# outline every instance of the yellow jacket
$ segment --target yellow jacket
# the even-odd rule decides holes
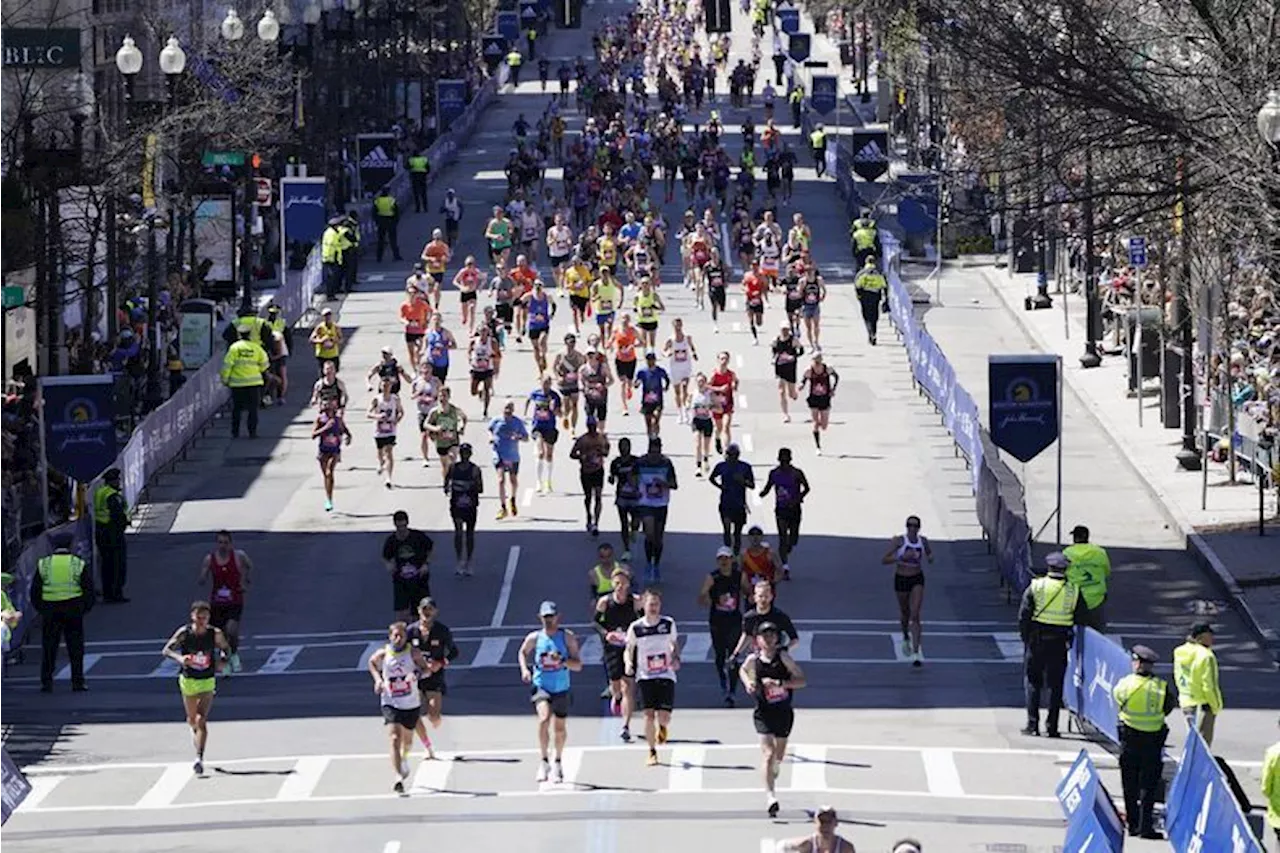
[[[1211,649],[1193,640],[1189,640],[1173,650],[1174,680],[1178,691],[1180,707],[1186,708],[1207,705],[1213,714],[1220,714],[1224,706],[1220,685],[1216,656]]]
[[[1261,786],[1262,792],[1267,802],[1267,820],[1269,825],[1274,828],[1280,828],[1280,741],[1270,747],[1265,753],[1261,773]]]
[[[1070,562],[1066,573],[1067,579],[1079,588],[1088,608],[1093,609],[1099,606],[1106,597],[1107,586],[1111,571],[1109,558],[1104,549],[1092,543],[1077,543],[1063,549],[1063,554]]]
[[[264,385],[263,374],[268,368],[269,360],[265,351],[261,346],[250,340],[239,340],[230,345],[226,353],[220,375],[223,382],[229,388],[260,386]]]

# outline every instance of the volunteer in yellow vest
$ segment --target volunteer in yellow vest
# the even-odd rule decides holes
[[[345,245],[343,234],[344,217],[333,217],[329,222],[321,237],[321,255],[323,274],[323,281],[326,298],[331,300],[335,298],[341,287],[343,275],[343,253]]]
[[[59,646],[64,636],[70,662],[72,690],[78,692],[87,690],[84,669],[85,643],[83,617],[93,605],[95,597],[92,575],[84,561],[70,551],[74,539],[70,532],[62,531],[49,536],[55,552],[38,560],[30,591],[31,603],[41,615],[42,629],[41,691],[47,693],[52,691]]]
[[[125,533],[130,524],[128,509],[121,488],[121,471],[117,468],[111,468],[103,476],[103,482],[93,493],[93,511],[95,536],[104,603],[125,603],[124,589],[127,578],[127,554]]]
[[[1173,651],[1173,674],[1181,708],[1187,720],[1188,727],[1198,729],[1207,746],[1212,746],[1216,718],[1222,711],[1224,703],[1220,685],[1217,659],[1213,651],[1214,633],[1211,624],[1199,623],[1192,626],[1187,641]]]
[[[1153,667],[1157,659],[1156,653],[1146,646],[1135,645],[1131,653],[1133,672],[1116,682],[1112,689],[1112,697],[1118,712],[1120,749],[1119,760],[1129,835],[1150,839],[1162,839],[1154,826],[1154,806],[1161,778],[1163,763],[1162,752],[1168,733],[1165,718],[1177,706],[1177,699],[1167,683],[1153,675]]]
[[[1106,625],[1104,607],[1111,568],[1109,557],[1103,548],[1089,542],[1089,528],[1079,524],[1071,531],[1074,543],[1063,550],[1071,564],[1066,575],[1080,590],[1083,606],[1077,614],[1076,624],[1090,627],[1100,632],[1105,632]]]
[[[1027,723],[1022,730],[1023,735],[1039,736],[1040,691],[1047,688],[1050,693],[1045,723],[1046,737],[1059,738],[1059,722],[1068,652],[1072,641],[1074,616],[1079,594],[1078,589],[1064,577],[1069,562],[1062,553],[1052,553],[1045,558],[1047,574],[1035,578],[1024,593],[1019,613],[1019,632],[1024,644],[1025,678],[1024,682]]]
[[[802,116],[804,96],[804,89],[802,85],[796,84],[788,97],[790,104],[794,129],[800,129],[802,125]]]
[[[249,338],[248,330],[242,330],[240,339],[228,348],[221,371],[221,381],[230,389],[232,398],[231,434],[234,439],[239,436],[242,413],[248,412],[248,431],[250,438],[256,438],[262,389],[264,384],[263,374],[269,366],[269,360],[265,350]]]
[[[855,290],[859,300],[863,320],[870,344],[874,346],[877,340],[877,330],[882,304],[887,288],[887,282],[877,265],[876,257],[868,257],[855,279]]]
[[[360,223],[357,216],[353,213],[344,213],[341,226],[342,268],[342,288],[344,292],[349,293],[355,290],[358,273],[359,250],[361,239]]]
[[[341,328],[334,322],[332,309],[326,307],[322,312],[321,322],[314,327],[308,341],[313,344],[316,361],[322,373],[325,362],[332,361],[336,371],[340,370],[340,351],[343,340],[343,334]]]
[[[247,331],[250,340],[265,348],[269,333],[269,327],[266,321],[259,317],[256,310],[252,307],[241,307],[237,313],[237,319],[233,322],[237,333],[243,333]],[[234,343],[234,337],[229,343]]]
[[[1277,840],[1280,840],[1280,741],[1278,741],[1267,749],[1264,755],[1261,771],[1261,789],[1267,805],[1267,823],[1274,830]]]
[[[878,230],[875,222],[864,211],[862,216],[853,222],[851,228],[851,235],[856,263],[860,268],[866,265],[867,260],[877,255],[878,243]]]
[[[399,213],[398,202],[391,192],[389,186],[384,186],[373,200],[373,212],[377,235],[376,257],[378,262],[382,263],[386,246],[389,242],[395,262],[402,260],[398,244],[398,229]]]
[[[822,124],[817,124],[815,128],[809,135],[809,142],[817,177],[822,178],[826,172],[826,156],[827,142],[825,130]]]
[[[518,86],[521,66],[524,58],[514,46],[508,53],[505,58],[509,71],[510,81],[513,87]]]
[[[536,41],[538,37],[538,33],[535,26],[530,26],[525,32],[527,43],[529,56],[532,61],[536,56]]]
[[[427,180],[430,170],[429,158],[423,153],[408,156],[407,162],[411,183],[414,207],[415,212],[426,212],[428,203],[427,198]]]

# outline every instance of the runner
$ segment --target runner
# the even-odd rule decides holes
[[[441,290],[445,275],[447,264],[452,258],[450,246],[444,239],[443,232],[439,228],[433,229],[431,241],[426,244],[422,252],[422,261],[431,280],[430,291],[431,307],[438,311],[440,306]]]
[[[505,271],[508,258],[512,245],[512,222],[506,218],[505,210],[500,206],[494,205],[492,217],[487,224],[484,234],[489,246],[490,262],[496,275],[502,275]]]
[[[493,384],[501,359],[501,352],[498,342],[491,333],[489,326],[483,324],[470,341],[468,353],[471,381],[471,393],[473,397],[479,397],[483,405],[483,417],[488,417],[490,404],[493,392]]]
[[[812,364],[804,374],[801,385],[808,388],[807,403],[810,409],[813,428],[813,435],[817,455],[822,456],[821,434],[827,430],[829,425],[831,401],[839,384],[839,374],[825,365],[822,354],[816,351],[812,356]]]
[[[524,333],[529,330],[529,308],[525,297],[532,292],[535,283],[539,278],[537,271],[531,266],[526,255],[517,255],[515,267],[510,271],[508,277],[511,282],[511,296],[514,307],[513,321],[517,343],[522,342]],[[534,345],[535,360],[537,349]],[[549,315],[546,320],[549,325]]]
[[[770,584],[771,590],[775,597],[777,593],[776,584],[781,566],[781,562],[777,554],[764,539],[763,528],[754,524],[747,532],[748,540],[747,548],[742,554],[742,566],[747,583],[753,586],[763,580]]]
[[[774,600],[773,584],[760,578],[752,587],[754,608],[746,612],[743,617],[742,634],[734,651],[734,657],[738,658],[748,647],[755,648],[757,633],[760,625],[767,622],[776,625],[780,631],[780,644],[785,647],[790,647],[798,641],[799,635],[790,617],[780,609],[773,606]]]
[[[515,402],[507,399],[502,415],[493,419],[488,426],[493,454],[493,464],[497,475],[500,505],[497,514],[499,520],[507,518],[508,512],[513,516],[517,515],[518,476],[520,461],[519,443],[528,440],[529,436],[523,421],[515,415]],[[508,504],[507,495],[508,484],[510,488],[510,499]]]
[[[775,518],[779,533],[779,548],[784,580],[790,580],[789,557],[798,542],[801,519],[802,504],[811,490],[804,472],[792,465],[792,454],[789,448],[781,448],[778,453],[778,466],[770,471],[766,484],[759,494],[763,499],[773,490],[775,494]]]
[[[501,322],[501,330],[499,336],[500,344],[505,348],[514,330],[515,315],[516,283],[505,273],[501,275],[495,275],[491,280],[489,289],[494,298],[494,308],[497,320]]]
[[[483,490],[482,472],[472,461],[473,452],[470,443],[462,443],[458,449],[459,461],[450,466],[445,477],[444,488],[450,499],[450,513],[453,524],[455,556],[458,562],[455,576],[470,576],[473,572],[471,566],[474,554],[478,504]]]
[[[644,615],[632,622],[627,631],[625,653],[625,676],[636,678],[645,719],[645,737],[648,748],[647,764],[655,767],[658,763],[656,745],[666,743],[675,697],[676,674],[680,667],[678,636],[675,622],[671,617],[661,615],[661,592],[651,588],[645,592],[642,601]]]
[[[631,454],[631,439],[624,437],[618,441],[618,455],[610,464],[608,482],[616,485],[615,502],[619,518],[623,548],[622,560],[625,564],[631,560],[631,546],[636,532],[640,526],[640,514],[636,511],[640,497],[639,459]]]
[[[664,405],[664,395],[671,385],[670,378],[665,369],[657,364],[657,354],[650,349],[645,356],[645,366],[638,371],[633,384],[640,389],[641,399],[641,412],[645,420],[647,436],[651,439],[659,437],[660,432],[661,418]]]
[[[825,300],[827,293],[824,280],[819,274],[816,266],[810,263],[805,265],[799,282],[802,299],[800,314],[804,324],[805,333],[811,349],[817,352],[821,352],[820,339],[821,323],[820,325],[821,305]]]
[[[711,309],[711,316],[715,333],[719,335],[718,316],[726,310],[727,301],[724,266],[719,252],[713,248],[708,261],[703,270],[707,283]]]
[[[242,667],[238,652],[245,591],[251,585],[253,564],[245,551],[233,547],[232,533],[222,529],[215,534],[215,549],[203,559],[197,583],[202,586],[207,582],[211,582],[211,597],[210,624],[222,631],[227,641],[230,654],[227,669],[231,672],[240,672]]]
[[[405,510],[397,510],[392,516],[394,531],[383,541],[382,558],[393,585],[393,611],[397,620],[406,622],[420,598],[430,597],[430,560],[434,546],[433,540],[423,532],[409,527],[409,516]]]
[[[622,300],[622,289],[614,277],[602,268],[598,279],[592,284],[591,293],[598,328],[603,341],[611,341],[614,335],[614,322],[617,310]]]
[[[536,778],[539,784],[551,779],[558,784],[564,781],[562,758],[567,736],[566,722],[570,706],[571,672],[581,672],[582,666],[577,639],[573,631],[561,628],[557,605],[551,601],[543,601],[538,609],[542,628],[528,634],[519,649],[518,658],[523,683],[532,685],[531,699],[538,719],[538,739],[541,758]],[[550,728],[554,715],[555,747],[554,775],[549,761]]]
[[[608,682],[611,715],[624,718],[619,735],[623,742],[631,742],[630,722],[634,712],[635,679],[627,675],[625,660],[628,630],[641,613],[640,599],[631,592],[630,574],[623,566],[615,565],[609,576],[611,591],[598,597],[595,606],[594,626],[602,641],[602,658]]]
[[[607,438],[600,434],[597,428],[597,420],[589,415],[586,419],[586,432],[575,440],[570,452],[570,458],[580,462],[580,480],[583,490],[587,532],[592,536],[598,536],[604,480],[604,463],[610,452],[610,446]]]
[[[740,459],[740,450],[737,444],[730,444],[725,450],[725,459],[715,465],[708,482],[720,491],[719,512],[722,525],[723,545],[730,547],[735,558],[741,551],[741,539],[748,512],[747,493],[755,488],[754,474],[751,465]]]
[[[689,409],[690,401],[689,384],[692,374],[692,364],[698,357],[692,337],[684,333],[682,318],[673,318],[673,334],[664,344],[662,350],[668,361],[667,371],[674,388],[678,419],[678,423],[687,423],[689,419]]]
[[[539,386],[533,390],[525,400],[523,417],[528,418],[530,406],[534,406],[531,424],[531,431],[537,440],[536,494],[550,494],[552,490],[552,477],[554,461],[554,450],[559,434],[557,426],[562,407],[560,395],[552,388],[552,377],[545,373],[541,378]]]
[[[442,476],[447,478],[461,439],[467,425],[467,417],[463,411],[452,403],[450,389],[446,386],[441,386],[439,393],[439,399],[437,405],[427,417],[426,426],[427,431],[432,437],[441,466]]]
[[[565,222],[564,216],[557,213],[554,217],[553,224],[547,231],[545,239],[549,255],[549,263],[553,271],[554,280],[558,291],[562,290],[565,285],[565,272],[570,264],[574,239],[572,230]]]
[[[557,379],[559,390],[563,403],[563,413],[562,426],[571,436],[576,433],[579,414],[579,371],[586,362],[586,356],[576,349],[576,335],[569,333],[564,338],[565,349],[556,355],[552,363],[552,369]]]
[[[651,279],[645,278],[640,281],[639,288],[634,297],[634,308],[637,313],[641,342],[646,349],[656,348],[656,336],[660,321],[659,316],[661,311],[665,310],[665,304],[655,290]]]
[[[602,433],[606,432],[608,389],[614,380],[606,360],[598,348],[594,344],[586,351],[586,361],[579,371],[578,377],[583,396],[584,412],[587,418],[595,418]]]
[[[545,291],[543,281],[539,278],[534,280],[531,291],[521,297],[520,304],[527,315],[527,332],[531,344],[533,356],[539,372],[544,374],[547,370],[547,348],[551,321],[555,314],[556,306]]]
[[[579,255],[575,254],[572,260],[560,277],[563,289],[569,296],[575,332],[581,333],[583,324],[588,316],[590,301],[594,280],[590,267],[583,262]]]
[[[450,362],[450,350],[457,349],[457,341],[451,332],[443,326],[443,316],[437,312],[431,316],[428,331],[425,338],[426,357],[432,367],[433,374],[443,383],[447,380]]]
[[[405,794],[405,781],[409,776],[409,766],[406,757],[412,747],[413,735],[421,716],[421,699],[417,680],[431,670],[419,650],[408,644],[407,627],[403,620],[390,624],[388,631],[388,643],[369,657],[368,670],[373,678],[374,694],[380,696],[382,715],[390,735],[390,757],[397,778],[392,789],[398,794]]]
[[[767,797],[767,813],[770,818],[776,817],[779,811],[779,803],[776,796],[775,785],[786,750],[786,745],[794,724],[793,691],[807,686],[805,675],[784,647],[779,646],[779,626],[772,622],[762,622],[755,631],[760,645],[746,660],[741,667],[740,676],[746,691],[757,700],[753,718],[756,731],[761,737],[761,745],[764,756],[763,772]]]
[[[856,853],[853,843],[835,833],[838,822],[836,810],[833,806],[823,805],[814,813],[815,831],[812,835],[781,842],[778,848],[779,853]],[[920,853],[919,843],[907,841],[892,846],[891,853]]]
[[[789,412],[788,400],[798,400],[797,383],[797,360],[805,351],[797,342],[793,335],[792,325],[785,321],[780,324],[778,336],[772,344],[775,377],[777,381],[779,400],[784,423],[790,423],[791,419]],[[810,375],[806,371],[806,380]]]
[[[710,377],[709,386],[711,390],[713,406],[712,412],[715,428],[715,447],[717,453],[722,453],[725,444],[732,442],[732,425],[734,406],[738,388],[738,379],[734,371],[729,368],[730,354],[725,350],[717,355],[717,366]]]
[[[333,361],[335,372],[340,368],[340,353],[343,342],[343,334],[341,328],[334,323],[332,309],[327,307],[322,310],[322,319],[313,329],[308,341],[314,345],[314,351],[317,362],[323,367],[324,363]]]
[[[925,581],[923,571],[923,562],[933,563],[933,554],[929,540],[920,534],[921,522],[918,516],[913,515],[906,518],[904,534],[894,537],[889,550],[882,559],[882,564],[894,566],[894,589],[898,601],[900,620],[903,637],[901,652],[902,659],[909,659],[914,667],[922,667],[923,659],[921,650],[922,630],[921,618]]]
[[[753,337],[753,345],[759,345],[758,329],[763,326],[764,311],[768,296],[769,283],[762,271],[759,259],[752,262],[751,270],[744,274],[742,282],[746,314],[750,331]]]
[[[631,314],[622,313],[620,327],[615,331],[611,340],[611,345],[615,352],[614,364],[617,374],[620,391],[620,399],[624,416],[630,416],[628,405],[632,396],[637,363],[636,348],[639,342],[639,336],[636,330],[631,324]]]
[[[162,656],[177,663],[180,668],[178,682],[188,726],[191,730],[196,759],[192,771],[198,776],[204,776],[203,759],[208,739],[208,719],[216,692],[216,675],[223,665],[223,655],[229,652],[229,646],[220,629],[211,625],[211,607],[206,601],[195,601],[190,607],[190,623],[177,629],[161,650]]]
[[[318,439],[318,458],[326,497],[324,505],[326,512],[332,511],[336,466],[341,458],[341,449],[344,443],[350,445],[352,436],[341,413],[337,397],[330,397],[323,402],[322,409],[313,425],[312,438]]]
[[[690,403],[690,420],[694,436],[695,450],[696,478],[703,478],[711,453],[711,438],[714,427],[712,414],[714,409],[713,396],[705,374],[699,373],[695,380],[696,389]]]
[[[708,608],[709,627],[716,668],[725,707],[734,708],[734,697],[737,681],[733,663],[733,650],[741,635],[742,616],[741,601],[750,596],[750,588],[741,570],[734,565],[734,551],[729,546],[721,546],[716,553],[716,567],[704,580],[697,599],[699,605]]]
[[[464,259],[464,264],[453,277],[453,286],[459,290],[460,308],[460,324],[467,329],[468,335],[473,332],[476,320],[475,310],[478,298],[478,291],[482,281],[482,274],[476,266],[474,256],[469,255]]]
[[[366,376],[367,390],[371,392],[375,391],[374,376],[391,380],[392,384],[392,393],[398,394],[401,388],[401,380],[407,383],[412,379],[398,363],[393,354],[393,349],[390,345],[381,347],[381,360],[370,368]]]
[[[412,369],[416,368],[422,353],[423,339],[427,330],[427,321],[432,309],[415,284],[407,284],[406,289],[406,298],[400,309],[400,318],[404,328],[404,337],[406,345],[407,361]]]
[[[780,282],[784,290],[784,308],[786,316],[786,321],[793,337],[798,339],[801,333],[801,313],[804,302],[804,296],[801,284],[801,277],[807,266],[802,259],[795,259],[788,262]]]
[[[411,385],[411,393],[418,412],[418,426],[420,433],[420,445],[425,467],[430,465],[429,441],[430,435],[426,426],[427,420],[431,412],[436,406],[443,384],[434,374],[428,361],[424,360],[417,364],[418,372]]]
[[[394,468],[396,436],[399,422],[403,419],[404,410],[399,397],[394,391],[394,380],[383,376],[379,393],[372,398],[367,413],[368,417],[374,421],[374,439],[379,464],[377,473],[381,475],[385,473],[385,488],[391,489]]]
[[[423,715],[419,717],[415,730],[426,751],[428,760],[436,759],[431,739],[425,724],[428,719],[433,729],[439,729],[442,722],[443,697],[447,691],[444,669],[460,655],[449,628],[437,619],[438,608],[432,598],[424,597],[418,603],[418,620],[408,626],[406,634],[408,642],[424,658],[426,668],[419,670],[418,691],[423,701]]]
[[[645,534],[646,569],[645,584],[660,583],[665,530],[668,516],[670,493],[678,488],[678,484],[674,465],[662,452],[662,442],[660,438],[649,438],[648,452],[636,461],[639,495],[634,512],[639,518]]]

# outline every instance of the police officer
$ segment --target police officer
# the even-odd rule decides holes
[[[855,259],[859,268],[865,266],[868,259],[873,257],[877,254],[878,236],[878,229],[874,220],[870,218],[869,211],[863,210],[860,218],[852,223],[851,232]]]
[[[809,136],[811,152],[814,162],[817,177],[822,178],[826,172],[826,154],[827,142],[825,130],[822,124],[817,124]]]
[[[519,85],[519,81],[520,71],[523,60],[522,56],[517,48],[513,46],[505,58],[509,71],[510,81],[514,88]]]
[[[804,95],[804,90],[802,85],[796,84],[788,97],[790,104],[794,129],[800,129],[802,125],[802,115]]]
[[[1197,729],[1208,747],[1212,745],[1216,718],[1221,714],[1224,704],[1219,677],[1218,662],[1212,648],[1214,643],[1214,630],[1208,622],[1192,625],[1186,641],[1173,651],[1174,680],[1179,696],[1180,706],[1186,718],[1189,729]]]
[[[343,276],[343,255],[345,242],[343,236],[344,216],[337,216],[330,219],[321,237],[321,256],[323,272],[323,281],[326,298],[331,300],[336,298],[338,292],[341,288]]]
[[[377,259],[380,264],[383,259],[386,244],[389,240],[395,261],[402,261],[398,243],[398,227],[399,215],[398,202],[392,194],[389,186],[383,186],[373,201],[373,209],[377,234]]]
[[[1106,625],[1104,606],[1111,569],[1109,557],[1103,548],[1089,541],[1090,530],[1081,524],[1072,529],[1073,544],[1062,550],[1071,563],[1066,576],[1081,590],[1083,605],[1077,615],[1077,624],[1090,627],[1104,633]]]
[[[427,180],[430,170],[429,157],[423,152],[407,157],[407,164],[410,176],[415,212],[425,212],[427,208]]]
[[[536,26],[529,26],[525,33],[530,59],[536,58],[536,42],[538,35]],[[543,78],[543,89],[545,92],[545,78]]]
[[[1132,649],[1133,672],[1116,682],[1112,689],[1112,696],[1118,710],[1120,751],[1119,760],[1129,835],[1150,839],[1162,839],[1154,827],[1154,805],[1163,770],[1162,752],[1168,733],[1164,719],[1177,705],[1177,699],[1167,683],[1153,675],[1153,667],[1158,655],[1148,647],[1136,644]]]
[[[104,601],[108,603],[124,603],[129,601],[123,594],[127,573],[127,557],[125,532],[130,524],[127,506],[121,490],[121,471],[117,468],[112,468],[103,475],[103,483],[94,491],[93,506],[95,540],[101,565],[100,569]]]
[[[59,645],[65,636],[70,665],[73,691],[82,692],[88,689],[85,682],[84,663],[85,640],[82,617],[93,607],[95,596],[92,574],[83,560],[70,552],[73,538],[70,532],[61,531],[50,536],[55,553],[39,559],[30,590],[31,602],[41,615],[42,633],[41,692],[51,692]]]
[[[1049,689],[1049,703],[1045,723],[1046,737],[1060,738],[1059,723],[1068,651],[1072,642],[1074,615],[1079,595],[1079,590],[1064,577],[1069,561],[1060,553],[1051,553],[1046,559],[1047,574],[1035,578],[1024,593],[1019,612],[1019,633],[1024,643],[1025,689],[1027,724],[1022,730],[1023,735],[1038,736],[1041,690]]]
[[[869,343],[874,346],[877,340],[877,330],[881,306],[888,282],[878,268],[875,256],[873,256],[868,258],[855,278],[855,289],[860,303],[862,316],[867,331]]]
[[[264,384],[263,374],[269,366],[269,360],[265,350],[250,338],[249,329],[241,329],[239,340],[228,348],[221,371],[221,381],[231,390],[232,400],[231,431],[233,439],[239,436],[242,412],[248,412],[248,429],[250,438],[256,438],[262,389]]]
[[[340,228],[342,252],[342,288],[347,294],[355,290],[358,272],[359,249],[361,238],[360,224],[356,214],[352,212],[345,212]]]

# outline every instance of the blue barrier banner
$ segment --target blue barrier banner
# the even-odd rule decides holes
[[[1028,462],[1058,439],[1060,430],[1059,385],[1060,355],[991,355],[989,359],[989,424],[993,442],[1022,462]]]
[[[441,135],[453,128],[454,123],[462,117],[467,108],[466,95],[466,81],[454,79],[437,80],[436,91],[437,128]]]
[[[45,450],[48,464],[65,475],[82,483],[90,482],[110,466],[118,451],[114,420],[114,377],[110,375],[67,376],[42,377],[40,381]]]
[[[811,53],[811,40],[810,35],[796,32],[789,35],[788,54],[793,61],[797,63],[801,63],[807,60]]]
[[[1197,851],[1201,853],[1264,853],[1264,849],[1254,836],[1219,766],[1197,730],[1188,733],[1179,769],[1167,796],[1166,829],[1169,841],[1175,851]]]
[[[0,763],[2,763],[2,775],[0,791],[0,823],[5,823],[30,793],[32,786],[5,749],[0,749]]]
[[[901,173],[896,179],[902,194],[899,200],[897,213],[899,224],[908,236],[916,236],[934,239],[936,232],[938,209],[938,184],[937,177],[930,173],[908,173]]]
[[[813,74],[811,81],[811,91],[810,100],[812,108],[823,117],[829,114],[837,107],[838,90],[837,77],[833,75],[823,75]],[[838,144],[838,140],[832,141]]]
[[[282,243],[286,246],[296,243],[318,244],[326,226],[326,179],[322,177],[286,177],[280,179],[280,198]]]
[[[784,34],[790,35],[798,32],[800,27],[800,14],[798,9],[792,8],[790,9],[778,9],[776,14],[779,20],[780,28]]]
[[[1108,794],[1099,779],[1096,768],[1085,750],[1081,750],[1070,770],[1056,788],[1056,794],[1067,821],[1066,843],[1063,851],[1092,851],[1117,853],[1122,850],[1124,835],[1119,816]]]
[[[505,38],[510,46],[515,46],[520,37],[520,26],[519,13],[514,11],[498,12],[496,16],[495,32]]]
[[[1115,683],[1131,671],[1130,655],[1122,646],[1091,628],[1077,629],[1075,643],[1068,660],[1068,667],[1064,679],[1064,702],[1071,711],[1083,719],[1114,743],[1118,743],[1118,711],[1112,697],[1112,689]]]

